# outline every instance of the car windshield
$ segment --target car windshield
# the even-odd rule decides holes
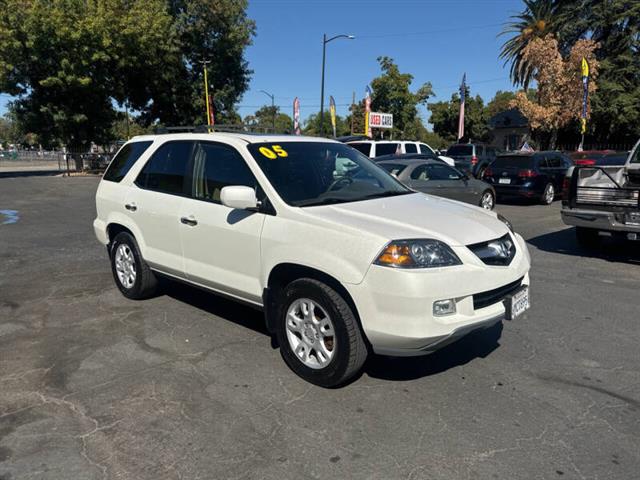
[[[506,168],[513,167],[529,169],[534,167],[534,161],[532,156],[518,155],[511,156],[501,156],[496,158],[491,164],[491,168]]]
[[[248,149],[271,184],[287,204],[301,207],[359,201],[374,198],[414,193],[382,169],[356,150],[343,144],[324,142],[281,142],[276,144],[272,143],[258,143],[249,145]]]
[[[473,145],[453,145],[446,152],[448,156],[456,156],[473,155]]]

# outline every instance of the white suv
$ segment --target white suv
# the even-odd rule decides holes
[[[451,166],[455,166],[455,162],[453,158],[441,155],[436,152],[430,146],[425,143],[413,141],[369,140],[348,141],[347,144],[371,158],[375,158],[388,155],[401,154],[422,154],[431,155],[443,161]]]
[[[123,295],[134,300],[154,295],[160,274],[263,308],[268,329],[276,336],[283,358],[292,370],[310,382],[327,387],[341,385],[359,372],[369,352],[403,356],[427,354],[475,329],[488,327],[506,318],[514,318],[527,309],[530,259],[524,240],[494,212],[457,202],[412,191],[354,149],[331,140],[291,136],[256,136],[236,133],[145,135],[126,143],[114,158],[99,185],[96,196],[97,214],[93,227],[100,242],[107,245],[115,281]]]

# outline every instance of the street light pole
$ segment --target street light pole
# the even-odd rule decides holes
[[[349,39],[351,40],[355,38],[353,35],[337,35],[328,39],[327,38],[326,34],[323,34],[323,47],[322,64],[321,87],[320,117],[320,136],[324,136],[324,92],[325,74],[326,52],[326,44],[334,40],[341,38]]]
[[[275,133],[276,117],[275,103],[274,99],[274,95],[262,90],[259,91],[263,93],[266,95],[271,98],[272,114],[272,125],[273,133]]]

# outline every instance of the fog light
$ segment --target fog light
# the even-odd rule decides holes
[[[448,315],[456,313],[456,303],[454,299],[445,299],[447,300],[442,300],[434,302],[433,307],[433,312],[434,316],[441,316]]]

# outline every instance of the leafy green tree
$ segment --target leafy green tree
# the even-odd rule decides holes
[[[4,0],[0,12],[0,90],[18,97],[11,106],[22,131],[35,131],[44,144],[64,143],[72,149],[84,148],[90,142],[103,143],[113,138],[112,126],[117,116],[114,104],[125,105],[139,113],[139,121],[146,125],[157,122],[172,125],[205,123],[201,59],[208,61],[218,122],[236,114],[232,106],[246,89],[249,72],[243,53],[254,32],[254,23],[246,17],[247,0],[186,0],[182,1],[152,0],[60,0],[40,1]]]
[[[510,91],[502,91],[498,90],[495,95],[493,99],[487,103],[486,110],[486,115],[488,119],[499,113],[510,109],[510,102],[515,99],[515,93]]]
[[[252,115],[245,117],[244,123],[253,127],[267,131],[274,131],[274,116],[275,118],[275,132],[280,133],[291,132],[293,127],[293,121],[290,116],[281,112],[279,106],[263,106]]]
[[[500,58],[505,61],[505,65],[511,63],[510,74],[512,82],[516,85],[522,85],[526,91],[532,78],[534,68],[526,59],[523,54],[524,50],[534,38],[541,38],[556,31],[552,29],[554,22],[557,18],[560,1],[548,0],[523,0],[525,7],[523,11],[516,15],[511,16],[511,22],[506,24],[500,35],[513,35],[501,47]]]
[[[380,76],[372,80],[371,85],[373,91],[372,98],[372,109],[376,111],[394,114],[394,125],[393,132],[394,138],[416,138],[417,132],[415,120],[418,116],[417,105],[426,103],[433,94],[431,83],[424,83],[414,94],[410,89],[414,77],[410,74],[400,72],[398,67],[390,57],[382,56],[377,59],[383,72]]]
[[[319,136],[320,134],[319,128],[320,124],[319,119],[319,113],[311,114],[304,122],[302,132],[304,135]],[[336,115],[336,130],[337,136],[350,135],[350,123],[345,119],[339,115]],[[323,119],[325,136],[330,136],[332,133],[332,128],[330,116],[326,111]]]
[[[451,101],[445,101],[429,103],[428,107],[431,112],[430,122],[433,126],[434,132],[444,139],[449,142],[453,142],[457,140],[460,103],[460,97],[458,93],[454,93],[451,97]],[[465,136],[462,141],[470,140],[477,141],[490,141],[490,134],[488,124],[488,118],[483,99],[478,95],[473,97],[467,93],[465,104]]]

